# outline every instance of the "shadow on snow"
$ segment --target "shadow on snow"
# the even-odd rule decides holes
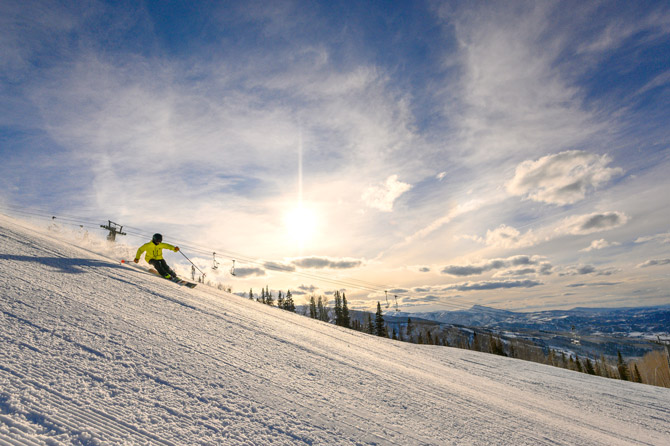
[[[35,263],[39,263],[45,266],[59,270],[64,273],[75,274],[85,273],[87,268],[122,268],[122,266],[108,262],[96,260],[79,258],[43,257],[38,257],[0,254],[0,261],[5,260]]]

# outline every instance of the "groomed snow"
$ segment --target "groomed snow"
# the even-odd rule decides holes
[[[191,290],[121,264],[119,260],[55,238],[50,232],[0,215],[0,445],[301,445],[389,445],[490,445],[573,445],[670,444],[670,390],[591,376],[542,365],[452,348],[413,345],[382,339],[326,324],[203,286]]]

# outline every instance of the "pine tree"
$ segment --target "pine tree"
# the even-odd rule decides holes
[[[590,359],[587,356],[585,364],[586,373],[590,374],[591,375],[595,375],[596,373],[592,363]]]
[[[377,310],[375,318],[375,335],[382,337],[388,337],[381,308],[380,302],[378,300]]]
[[[283,309],[284,309],[284,298],[281,290],[278,291],[277,303],[277,307]]]
[[[349,311],[346,298],[344,293],[342,293],[342,326],[349,328],[351,327],[351,323]]]
[[[408,317],[406,329],[406,333],[408,338],[408,342],[412,342],[412,336],[413,328],[414,328],[412,323],[411,318]]]
[[[624,361],[623,359],[620,351],[618,351],[618,359],[617,368],[619,372],[620,379],[623,380],[630,380],[630,377],[627,366]]]
[[[265,299],[266,299],[265,302],[267,305],[273,306],[274,304],[274,300],[268,286],[266,284]]]
[[[309,307],[309,312],[310,318],[316,319],[317,317],[317,308],[315,298],[313,294],[310,298]]]
[[[371,313],[367,313],[367,324],[366,328],[368,333],[371,334],[375,334],[375,329],[372,319]]]
[[[395,328],[394,326],[392,333],[392,339],[394,340],[398,340],[398,338],[397,333]]]
[[[642,379],[641,375],[638,368],[637,364],[635,364],[634,367],[633,374],[634,378],[634,382],[641,383],[643,382]]]
[[[335,291],[334,297],[335,299],[335,309],[334,309],[336,317],[335,318],[335,322],[337,326],[342,326],[343,324],[342,309],[342,300],[339,291]]]
[[[285,299],[283,308],[288,311],[293,312],[295,312],[295,304],[293,300],[291,291],[289,290],[288,290],[286,295],[286,299]]]
[[[250,287],[249,294],[249,299],[252,300],[254,299],[254,296],[253,291]]]

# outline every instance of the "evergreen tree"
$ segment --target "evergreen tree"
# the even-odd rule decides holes
[[[581,373],[583,373],[583,368],[581,364],[581,362],[578,356],[576,354],[575,360],[576,370]]]
[[[349,328],[351,327],[351,323],[349,311],[345,294],[343,292],[342,294],[342,326]]]
[[[412,323],[411,318],[408,317],[406,329],[406,332],[408,339],[409,342],[412,342],[412,333],[414,328]]]
[[[295,312],[295,304],[293,300],[291,291],[289,290],[288,289],[286,296],[286,298],[284,302],[284,309],[291,312]]]
[[[367,324],[366,328],[368,333],[371,334],[375,334],[375,329],[372,319],[371,313],[367,313]]]
[[[380,303],[378,300],[377,310],[375,318],[375,335],[382,337],[388,337],[382,312]]]
[[[283,309],[284,309],[284,298],[281,290],[278,291],[277,302],[277,307]]]
[[[585,364],[586,373],[587,373],[591,375],[595,375],[596,373],[592,363],[590,359],[587,356]]]
[[[252,300],[254,299],[254,296],[253,291],[250,287],[249,294],[249,299]]]
[[[625,363],[623,359],[620,351],[618,351],[618,359],[617,368],[619,372],[620,379],[623,380],[630,380],[630,375],[628,371],[627,365]]]
[[[315,298],[313,294],[310,298],[309,307],[309,312],[310,318],[316,319],[317,317],[317,308]]]
[[[394,340],[398,340],[398,338],[397,333],[395,328],[394,326],[392,333],[392,339]]]
[[[266,300],[265,301],[266,304],[272,306],[274,305],[274,300],[268,286],[266,284],[266,289],[265,296]]]
[[[634,382],[641,383],[643,382],[642,379],[641,375],[638,368],[637,363],[636,365],[635,363],[633,372],[634,379],[633,377]]]
[[[335,322],[337,326],[342,326],[343,324],[342,307],[342,300],[339,291],[335,291],[334,297],[335,299]]]

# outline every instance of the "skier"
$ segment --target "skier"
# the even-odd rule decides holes
[[[179,252],[179,248],[166,243],[162,243],[162,235],[158,233],[154,234],[151,241],[141,246],[138,250],[135,257],[134,262],[138,263],[143,252],[146,252],[145,260],[154,267],[159,274],[165,278],[176,282],[180,281],[175,272],[171,269],[163,258],[162,253],[162,249],[169,249],[175,252]]]

